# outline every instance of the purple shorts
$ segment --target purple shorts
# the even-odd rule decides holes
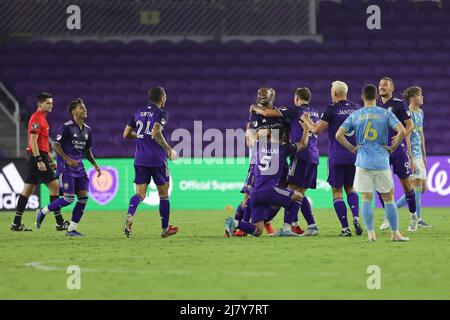
[[[308,161],[302,159],[294,158],[289,169],[288,180],[287,180],[289,184],[293,184],[299,187],[307,189],[316,189],[317,175],[317,171],[318,165]]]
[[[355,164],[338,164],[328,161],[328,177],[327,182],[334,188],[341,188],[344,186],[353,186],[356,169]]]
[[[169,182],[169,173],[168,168],[166,163],[163,165],[158,167],[154,167],[134,166],[135,170],[135,177],[134,184],[150,184],[152,179],[156,185],[163,185]]]
[[[392,165],[394,174],[398,176],[399,179],[407,179],[411,174],[409,159],[408,155],[403,152],[391,157],[390,158],[390,165]]]
[[[247,177],[244,184],[243,188],[241,189],[241,193],[244,193],[249,194],[254,182],[254,169],[256,164],[250,164]]]
[[[80,191],[89,191],[89,180],[86,174],[84,176],[80,177],[75,177],[69,174],[65,174],[61,173],[59,177],[60,192],[70,194],[75,194]]]
[[[259,191],[252,191],[250,195],[251,207],[251,222],[255,223],[266,220],[270,211],[270,206],[280,206],[286,208],[290,207],[292,203],[291,197],[294,191],[286,188],[275,187],[274,189],[265,190]]]

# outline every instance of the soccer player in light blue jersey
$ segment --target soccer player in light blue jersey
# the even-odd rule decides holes
[[[412,172],[410,179],[415,192],[416,207],[418,220],[418,227],[432,227],[422,220],[421,203],[422,194],[426,189],[426,156],[425,139],[423,131],[424,114],[421,108],[424,98],[420,87],[415,86],[406,89],[403,95],[404,100],[409,104],[409,109],[414,126],[411,134],[407,136],[406,140],[408,149],[408,153],[412,164],[411,168]],[[408,204],[404,195],[396,203],[398,209]],[[416,231],[412,230],[408,229],[408,231]]]
[[[373,197],[373,192],[377,191],[381,194],[385,204],[385,214],[390,224],[393,241],[408,241],[409,239],[401,235],[398,229],[398,215],[397,208],[394,202],[393,189],[394,185],[389,163],[389,155],[396,150],[406,135],[405,129],[398,119],[392,112],[376,106],[377,88],[373,85],[366,85],[363,90],[364,107],[352,113],[337,131],[336,136],[337,141],[350,151],[357,154],[356,161],[356,170],[354,184],[355,190],[362,193],[362,213],[368,233],[368,241],[376,241],[374,227],[372,201]],[[346,139],[345,134],[354,131],[356,136],[356,147]],[[397,133],[389,147],[389,132],[392,127]]]

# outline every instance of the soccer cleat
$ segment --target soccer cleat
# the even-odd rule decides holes
[[[68,231],[66,232],[66,236],[70,237],[74,237],[85,236],[85,234],[83,234],[77,231],[78,230],[74,230],[72,231]]]
[[[264,224],[264,227],[266,231],[269,236],[273,235],[277,232],[276,231],[275,229],[271,223],[266,223],[268,224]]]
[[[179,230],[178,227],[174,227],[173,225],[169,225],[169,226],[166,230],[161,233],[161,237],[164,238],[165,238],[172,235],[176,234]]]
[[[380,227],[380,230],[383,230],[381,231],[389,229],[390,227],[389,221],[386,218]]]
[[[59,231],[63,231],[68,230],[68,228],[70,224],[70,222],[66,220],[60,225],[56,224],[56,230]]]
[[[271,236],[276,237],[300,237],[302,236],[296,233],[291,230],[285,230],[281,229],[276,232],[276,233]]]
[[[363,231],[362,227],[361,226],[359,219],[355,219],[354,218],[353,223],[355,230],[356,235],[358,236],[362,235]]]
[[[41,209],[37,209],[36,212],[36,216],[35,225],[37,229],[40,229],[42,223],[45,217],[46,216],[42,213]]]
[[[246,237],[247,235],[247,233],[241,230],[235,230],[233,236],[236,237]]]
[[[425,222],[421,220],[420,220],[417,225],[419,228],[430,228],[433,226],[431,225],[430,225]]]
[[[341,230],[340,237],[352,237],[352,235],[350,229],[345,229],[347,230]]]
[[[231,217],[227,217],[225,223],[225,237],[233,237],[234,235],[235,228],[234,223],[234,219]]]
[[[306,236],[315,236],[319,235],[319,230],[316,225],[315,227],[308,227],[308,229],[301,235],[305,237]]]
[[[129,238],[132,234],[132,218],[128,217],[127,216],[123,230],[126,237]]]
[[[33,230],[28,228],[23,224],[22,224],[18,226],[17,226],[14,224],[12,224],[10,228],[11,231],[20,232],[30,232]]]
[[[292,231],[297,234],[301,235],[304,234],[304,230],[302,230],[300,226],[292,226]]]
[[[408,227],[408,231],[410,232],[414,232],[417,231],[418,222],[417,217],[417,216],[415,213],[410,215],[410,222]]]

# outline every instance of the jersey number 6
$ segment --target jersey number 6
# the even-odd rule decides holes
[[[372,141],[376,140],[378,136],[376,129],[372,128],[372,123],[373,122],[369,121],[366,126],[364,134],[364,138],[367,140]]]

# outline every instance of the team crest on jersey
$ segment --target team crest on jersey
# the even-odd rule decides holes
[[[406,112],[408,116],[411,116],[411,113],[408,109],[407,112]]]
[[[255,127],[255,129],[258,125],[258,121],[253,121],[253,127]]]
[[[86,132],[85,137],[85,139],[88,140],[88,134]]]
[[[64,183],[64,189],[67,190],[70,188],[70,187],[69,183],[65,182],[67,183]]]
[[[61,134],[58,134],[56,138],[57,141],[61,140],[62,136]]]
[[[161,120],[161,124],[164,125],[166,124],[166,121],[163,117]]]
[[[101,177],[97,177],[97,172],[92,166],[87,172],[89,180],[89,189],[92,199],[97,203],[101,205],[105,205],[112,201],[116,195],[118,190],[119,184],[119,175],[117,169],[113,167],[108,166],[106,167],[101,167],[102,173]]]
[[[32,128],[36,130],[37,129],[39,128],[39,124],[37,123],[33,123],[32,126]]]

